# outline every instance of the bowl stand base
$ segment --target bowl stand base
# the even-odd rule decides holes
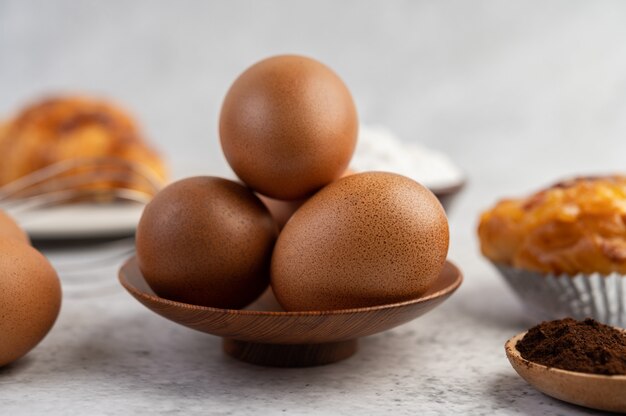
[[[257,343],[227,339],[223,339],[223,348],[225,353],[239,360],[258,365],[280,367],[302,367],[324,365],[343,360],[353,355],[357,350],[357,339],[338,342],[317,344],[277,344]]]

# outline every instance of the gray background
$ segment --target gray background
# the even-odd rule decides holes
[[[385,123],[405,140],[416,140],[449,153],[466,170],[477,186],[496,174],[502,181],[494,184],[494,195],[515,190],[507,176],[525,176],[513,163],[530,170],[541,170],[546,181],[565,174],[620,168],[626,105],[626,4],[618,2],[534,1],[223,1],[4,1],[0,1],[0,114],[8,115],[27,101],[49,92],[92,92],[118,101],[136,114],[147,133],[170,159],[176,174],[187,159],[206,171],[224,169],[217,142],[217,119],[222,98],[233,79],[250,64],[269,55],[281,53],[307,54],[328,64],[340,74],[353,91],[363,123]]]
[[[113,283],[109,297],[81,299],[67,297],[57,326],[26,365],[0,374],[0,410],[63,410],[68,414],[193,410],[299,412],[315,409],[348,414],[356,408],[374,413],[395,409],[395,413],[449,414],[453,410],[472,413],[572,414],[577,410],[538,394],[515,376],[503,357],[503,340],[529,325],[517,302],[478,252],[474,229],[479,211],[503,196],[524,193],[570,175],[624,171],[626,113],[626,1],[223,1],[0,1],[0,115],[9,115],[26,102],[50,92],[90,92],[110,98],[133,110],[147,134],[168,158],[176,177],[192,173],[226,173],[216,136],[220,102],[233,79],[250,64],[273,53],[309,54],[335,68],[352,90],[363,122],[386,124],[407,141],[417,141],[446,152],[466,171],[470,182],[451,214],[452,245],[450,255],[466,272],[464,287],[445,306],[415,322],[365,342],[361,354],[343,364],[301,372],[269,372],[224,360],[219,351],[219,340],[185,330],[147,313]],[[434,350],[433,361],[419,358]],[[111,279],[114,268],[99,277]]]
[[[217,123],[222,98],[237,75],[253,62],[275,53],[309,54],[333,67],[351,88],[363,123],[387,125],[405,141],[417,141],[448,153],[467,174],[470,182],[451,218],[454,234],[453,248],[474,246],[473,230],[478,212],[502,196],[524,193],[571,175],[625,171],[626,137],[626,2],[610,1],[222,1],[14,1],[0,0],[0,115],[9,115],[29,100],[54,92],[88,92],[114,99],[134,112],[148,135],[168,159],[175,177],[198,173],[224,174],[229,171],[218,144]]]

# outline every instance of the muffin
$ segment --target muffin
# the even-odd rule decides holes
[[[63,189],[111,190],[117,188],[125,188],[153,195],[166,179],[166,171],[164,163],[156,152],[147,143],[131,116],[116,105],[102,100],[80,96],[60,96],[45,99],[28,106],[0,126],[0,154],[11,155],[0,163],[0,187],[11,183],[27,175],[60,162],[75,162],[76,166],[60,175],[33,190],[34,193]],[[81,174],[81,180],[71,181],[66,178]],[[29,193],[23,193],[15,196],[25,196]]]
[[[605,323],[623,326],[626,322],[626,285],[623,278],[626,273],[626,176],[583,177],[561,182],[525,198],[503,200],[481,215],[478,230],[482,254],[493,262],[535,316],[544,319],[556,319],[567,316],[578,318],[592,317]]]

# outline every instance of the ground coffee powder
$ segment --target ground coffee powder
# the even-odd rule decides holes
[[[560,320],[545,322],[530,329],[526,335],[518,342],[516,347],[522,357],[530,361],[552,367],[579,372],[610,375],[626,375],[626,333],[613,327],[602,324],[592,319],[581,321],[567,318]]]

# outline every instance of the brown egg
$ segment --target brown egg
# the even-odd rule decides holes
[[[6,213],[0,209],[0,238],[6,237],[10,237],[26,243],[30,245],[30,240],[28,236],[24,230]]]
[[[136,244],[138,264],[148,284],[161,297],[187,303],[221,308],[238,309],[252,302],[266,289],[269,283],[269,264],[278,229],[267,208],[249,189],[235,182],[215,177],[192,177],[173,183],[165,188],[146,206],[137,229]]]
[[[298,208],[308,200],[308,198],[304,198],[296,200],[287,201],[283,200],[279,200],[267,197],[261,194],[257,195],[266,206],[272,215],[281,230],[289,219]],[[351,175],[355,173],[352,169],[348,169],[340,176],[343,177]]]
[[[356,109],[349,91],[340,78],[329,68],[317,61],[301,56],[285,55],[266,59],[252,66],[237,78],[226,95],[221,111],[219,128],[222,147],[228,162],[240,179],[256,191],[275,199],[292,200],[304,198],[341,176],[351,159],[356,143],[358,124]]]
[[[27,353],[41,341],[52,327],[59,313],[61,302],[61,288],[59,280],[55,271],[45,257],[25,242],[9,237],[0,237],[0,366],[13,362]]]
[[[267,197],[261,194],[257,195],[266,206],[280,229],[282,229],[294,212],[303,204],[307,201],[307,198],[298,199],[289,201],[279,200]]]
[[[335,182],[320,190],[295,212],[279,236],[273,255],[271,269],[271,283],[277,299],[287,311],[310,310],[329,310],[371,306],[413,299],[425,293],[441,272],[447,255],[449,236],[447,218],[438,200],[427,188],[404,176],[382,172],[367,172],[349,176]]]

